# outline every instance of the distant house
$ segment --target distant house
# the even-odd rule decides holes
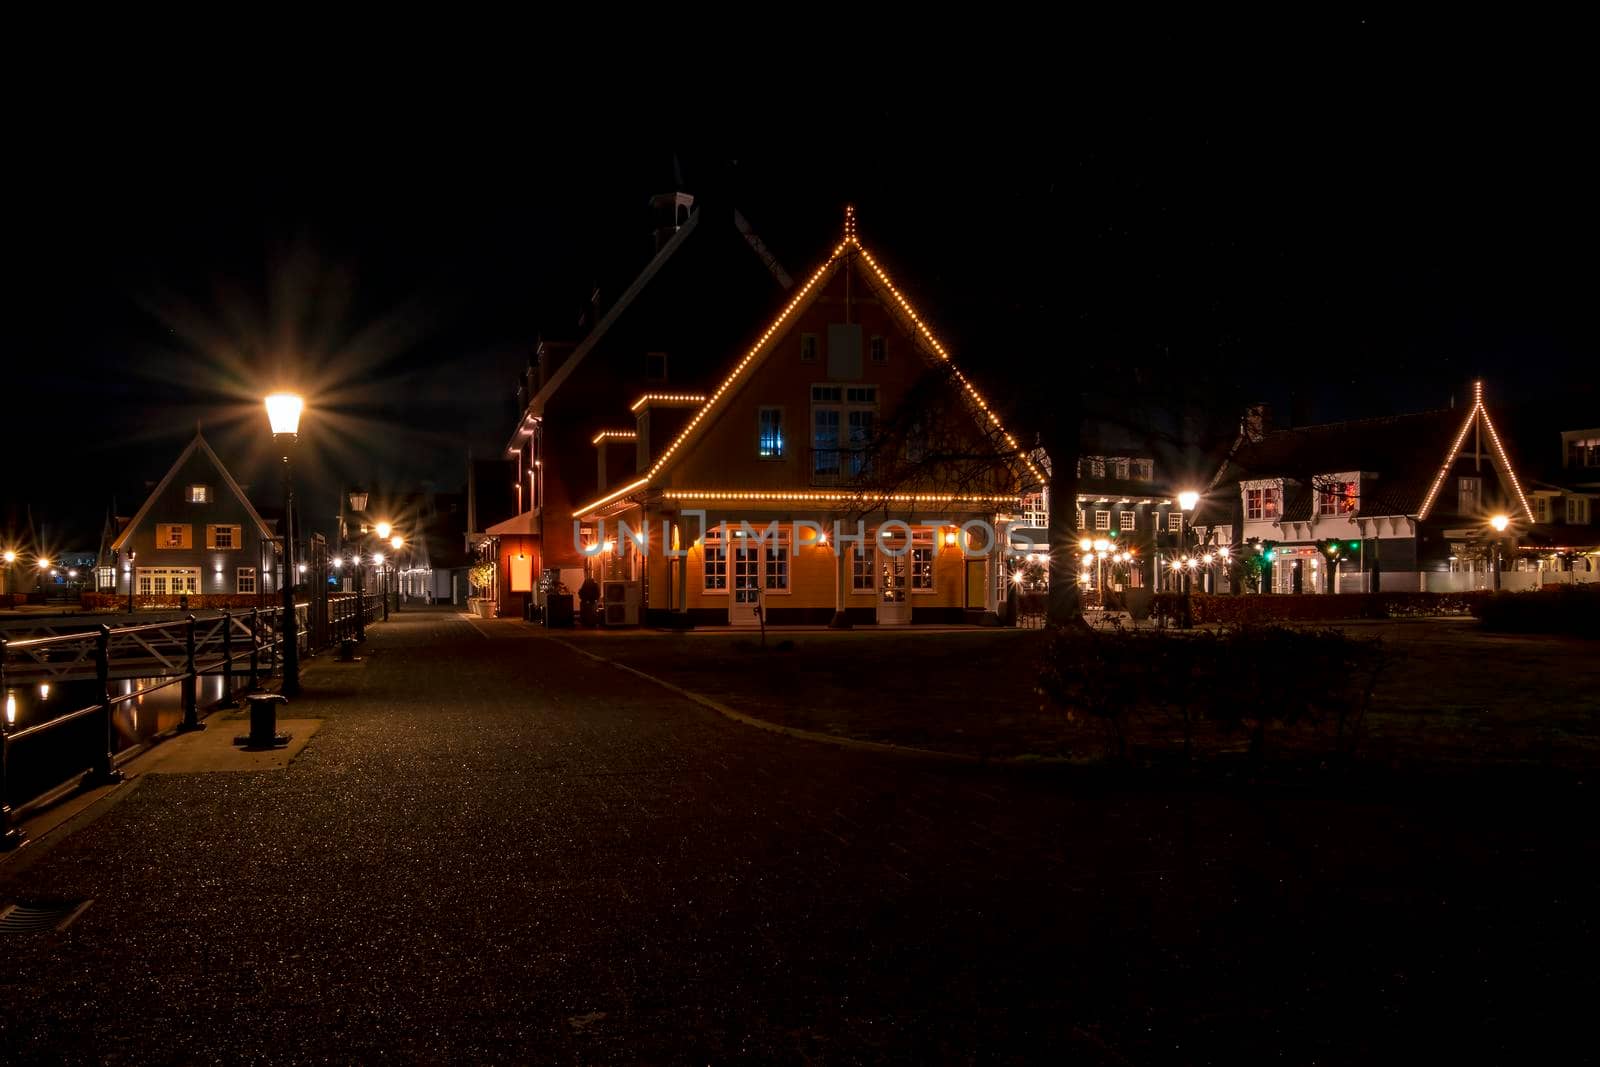
[[[1263,592],[1310,593],[1385,590],[1457,590],[1490,587],[1496,551],[1507,570],[1519,544],[1538,528],[1537,515],[1510,442],[1503,438],[1478,381],[1470,407],[1271,431],[1258,411],[1246,419],[1235,447],[1217,472],[1195,523],[1202,535],[1266,557]],[[1327,549],[1332,544],[1344,560],[1330,579]],[[1493,527],[1496,516],[1507,519],[1503,534]]]
[[[1533,459],[1527,492],[1534,522],[1519,544],[1515,570],[1540,574],[1540,585],[1576,581],[1600,581],[1600,428],[1569,430],[1559,433],[1559,454],[1555,450],[1557,433],[1545,425],[1532,430],[1525,439]]]
[[[273,574],[278,556],[274,529],[265,522],[203,436],[198,432],[110,546],[114,558],[116,594],[124,597],[132,590],[136,606],[172,607],[185,598],[190,607],[255,606],[274,588]]]

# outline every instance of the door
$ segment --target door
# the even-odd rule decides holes
[[[755,611],[761,602],[762,571],[760,546],[751,538],[734,538],[734,543],[728,558],[730,595],[729,600],[729,623],[738,626],[756,626],[759,622]]]
[[[909,623],[911,619],[911,606],[907,596],[907,577],[910,561],[909,545],[904,546],[899,555],[893,555],[881,545],[877,548],[878,582],[877,622],[881,625],[900,625]]]

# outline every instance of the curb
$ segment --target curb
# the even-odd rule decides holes
[[[844,737],[778,724],[743,713],[704,695],[683,688],[618,661],[600,656],[561,638],[545,637],[550,640],[597,662],[604,663],[659,686],[713,711],[730,720],[758,729],[794,738],[857,751],[864,751],[954,765],[1027,768],[1068,762],[1043,759],[1020,760],[1012,759],[998,760],[977,756]]]

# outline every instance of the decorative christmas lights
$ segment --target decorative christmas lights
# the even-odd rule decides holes
[[[601,430],[591,440],[591,445],[597,445],[606,440],[637,440],[638,434],[633,430]]]
[[[1483,402],[1483,382],[1478,380],[1473,383],[1474,403],[1450,449],[1445,462],[1438,472],[1426,496],[1417,516],[1419,521],[1425,519],[1455,463],[1467,435],[1477,420],[1481,418],[1500,462],[1500,467],[1513,487],[1529,521],[1533,521],[1533,514]]]
[[[672,394],[648,393],[641,396],[630,406],[630,410],[636,413],[647,405],[670,406],[688,406],[704,403],[707,398],[702,394]]]

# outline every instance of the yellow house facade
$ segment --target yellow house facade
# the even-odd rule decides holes
[[[1044,482],[1043,475],[855,233],[853,214],[847,212],[845,234],[829,256],[722,378],[700,393],[623,398],[635,421],[596,436],[598,494],[571,515],[591,574],[600,584],[607,624],[897,624],[975,621],[994,611],[1003,576],[1004,525],[1014,520],[1021,491]]]

